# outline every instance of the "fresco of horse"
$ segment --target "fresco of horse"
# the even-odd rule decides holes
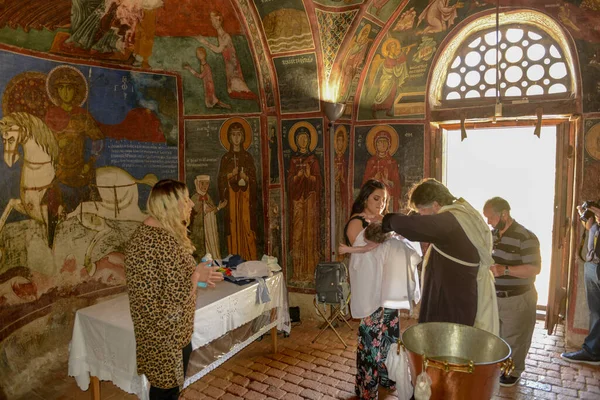
[[[8,163],[13,162],[18,152],[18,146],[22,147],[24,159],[20,185],[20,199],[11,199],[0,218],[0,233],[3,228],[10,213],[13,209],[30,217],[45,226],[48,235],[48,213],[47,206],[44,202],[44,195],[55,179],[54,162],[58,153],[58,145],[51,131],[42,120],[35,116],[24,112],[16,112],[8,115],[0,120],[0,129],[4,146],[4,160]],[[66,218],[77,217],[84,226],[98,232],[89,245],[84,264],[91,276],[96,268],[91,264],[90,255],[98,241],[107,234],[110,227],[106,225],[106,220],[136,221],[141,222],[146,216],[139,210],[137,184],[142,183],[152,185],[158,180],[154,174],[147,174],[142,180],[136,180],[126,171],[117,167],[110,166],[97,168],[95,185],[100,195],[100,201],[82,203]]]
[[[20,199],[11,199],[0,217],[0,232],[1,232],[11,211],[14,209],[47,226],[47,207],[43,205],[43,199],[47,190],[54,182],[55,174],[53,162],[58,154],[58,145],[52,132],[41,119],[30,114],[22,112],[16,112],[4,117],[0,121],[4,153],[4,162],[11,166],[19,156],[18,147],[22,147],[24,160],[20,183]]]

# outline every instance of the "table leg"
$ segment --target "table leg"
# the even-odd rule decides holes
[[[100,382],[97,376],[91,376],[91,380],[92,398],[94,400],[100,400]]]
[[[277,328],[278,327],[273,327],[271,330],[271,336],[272,340],[273,352],[274,354],[278,353],[278,340],[277,333],[278,335]]]
[[[276,326],[271,329],[271,336],[272,340],[273,352],[274,354],[278,353],[278,345],[277,341],[278,339],[277,335],[278,333],[277,329],[277,326]],[[271,308],[271,319],[270,317],[271,322],[274,322],[277,318],[277,308],[273,308],[272,310]]]

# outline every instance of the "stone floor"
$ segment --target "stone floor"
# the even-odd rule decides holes
[[[292,333],[288,338],[279,337],[280,353],[271,355],[271,339],[267,336],[251,345],[217,369],[184,390],[181,398],[186,400],[205,399],[265,399],[353,399],[355,364],[356,330],[358,322],[352,321],[352,331],[347,327],[338,329],[349,345],[347,350],[332,332],[328,331],[315,343],[310,343],[317,332],[317,323],[309,321],[293,328]],[[565,350],[562,326],[558,326],[555,335],[550,336],[545,333],[542,322],[538,322],[527,361],[527,368],[519,383],[511,388],[500,388],[493,399],[600,399],[600,368],[567,363],[559,358],[559,354]],[[92,394],[78,389],[73,378],[66,376],[66,365],[63,370],[57,371],[47,384],[28,393],[21,400],[90,399]],[[109,382],[101,382],[101,399],[116,400],[137,398],[122,391]],[[391,400],[397,398],[394,394],[380,390],[380,399]],[[409,326],[412,321],[403,321],[403,328]]]

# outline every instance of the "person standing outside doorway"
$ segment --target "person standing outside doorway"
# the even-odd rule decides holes
[[[584,265],[584,277],[587,301],[590,312],[589,323],[589,333],[585,339],[581,349],[573,352],[566,352],[561,354],[561,358],[566,361],[574,363],[582,363],[592,365],[600,365],[600,248],[598,237],[600,230],[600,208],[593,206],[585,207],[577,206],[579,213],[583,215],[582,220],[588,233],[586,261]],[[589,215],[589,211],[593,212],[593,217]],[[587,220],[583,219],[587,216]]]
[[[531,343],[536,321],[536,309],[538,295],[534,285],[536,275],[540,274],[541,266],[540,245],[537,236],[513,219],[510,214],[510,205],[506,200],[500,197],[494,197],[485,202],[483,213],[493,230],[494,243],[492,255],[495,262],[490,268],[495,277],[496,292],[500,321],[500,337],[506,341],[511,347],[515,368],[511,376],[500,376],[500,385],[507,387],[514,386],[520,379],[521,374],[525,369],[525,360]]]

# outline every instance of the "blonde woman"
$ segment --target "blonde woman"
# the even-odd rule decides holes
[[[173,180],[161,180],[155,184],[149,196],[147,208],[150,215],[134,233],[129,242],[125,254],[125,266],[131,313],[134,326],[138,374],[145,374],[151,384],[150,399],[177,399],[184,379],[185,371],[191,350],[191,341],[196,299],[196,288],[199,281],[214,287],[215,282],[223,280],[223,276],[213,268],[208,268],[206,263],[196,264],[192,255],[194,247],[187,235],[187,229],[193,204],[184,183]]]

